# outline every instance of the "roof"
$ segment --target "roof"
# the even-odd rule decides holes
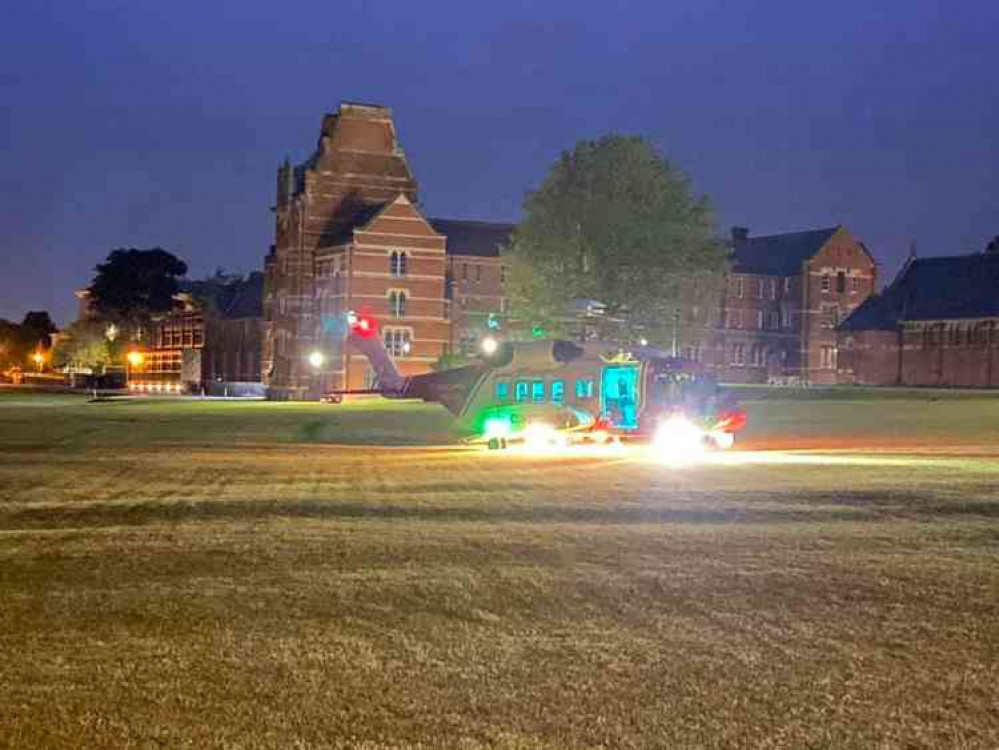
[[[900,316],[907,320],[933,320],[999,317],[999,254],[980,254],[912,259],[907,265],[899,278],[891,287]]]
[[[429,222],[435,231],[446,236],[446,250],[448,255],[462,255],[489,258],[499,258],[501,246],[507,244],[515,227],[513,224],[478,221],[430,218]]]
[[[816,254],[840,227],[829,228],[735,240],[733,244],[734,256],[734,271],[738,273],[785,276],[800,273],[802,263]]]
[[[974,319],[999,317],[999,254],[978,254],[910,259],[894,282],[879,296],[870,298],[861,305],[841,325],[842,330],[892,330],[901,321]]]
[[[323,247],[342,245],[351,241],[354,231],[361,230],[377,216],[388,206],[389,202],[365,205],[346,221],[334,234],[323,237],[321,243]]]
[[[851,313],[839,326],[839,330],[849,331],[876,330],[892,331],[898,328],[898,315],[892,299],[884,294],[872,294]]]

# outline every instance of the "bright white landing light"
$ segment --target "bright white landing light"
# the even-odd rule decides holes
[[[523,432],[525,448],[532,452],[541,452],[560,449],[567,447],[566,437],[552,426],[544,423],[531,423]]]
[[[657,455],[664,461],[671,464],[682,464],[694,460],[704,452],[704,446],[705,434],[703,430],[682,416],[673,416],[662,422],[655,433],[653,444]]]

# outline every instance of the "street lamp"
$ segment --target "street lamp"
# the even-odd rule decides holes
[[[495,354],[498,349],[499,344],[496,338],[492,336],[487,336],[482,340],[481,345],[482,350],[485,355],[488,356]]]
[[[31,359],[35,362],[38,373],[41,373],[44,360],[44,355],[40,351],[36,351],[32,356]]]
[[[317,369],[321,368],[325,360],[324,355],[318,351],[314,351],[309,354],[308,359],[310,365]]]
[[[144,362],[144,356],[141,352],[135,351],[130,351],[127,355],[127,360],[130,365],[134,368],[141,366]]]

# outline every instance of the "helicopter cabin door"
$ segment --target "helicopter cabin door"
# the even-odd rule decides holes
[[[603,368],[601,387],[601,412],[615,426],[622,429],[636,429],[638,425],[638,383],[639,367],[635,365],[614,365]]]

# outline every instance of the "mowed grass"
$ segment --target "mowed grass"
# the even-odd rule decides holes
[[[626,454],[543,457],[486,453],[466,447],[441,409],[409,404],[320,405],[139,402],[90,404],[67,397],[0,397],[0,747],[457,748],[777,748],[995,748],[999,742],[999,456],[995,441],[999,399],[930,399],[918,393],[911,398],[753,401],[748,445],[787,442],[799,429],[811,451],[739,451],[692,467],[664,467],[640,449]],[[878,451],[846,451],[852,433]]]

